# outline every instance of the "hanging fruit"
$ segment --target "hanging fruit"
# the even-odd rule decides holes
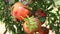
[[[30,18],[25,19],[25,21],[22,26],[23,26],[23,30],[28,34],[34,34],[34,32],[38,31],[39,28],[40,30],[41,24],[41,23],[38,19],[33,17],[28,17]]]
[[[25,16],[30,14],[30,13],[28,9],[25,8],[27,8],[23,3],[19,2],[16,3],[12,6],[11,13],[14,18],[19,21],[20,20],[24,20],[22,19],[27,17],[28,16]],[[21,18],[22,17],[24,18]]]
[[[47,16],[46,12],[45,14],[41,9],[38,9],[35,14],[36,16],[40,17]]]
[[[39,20],[43,25],[46,19],[47,14],[45,13],[40,9],[38,9],[35,13],[35,17],[38,17]]]
[[[45,27],[41,27],[38,32],[38,34],[49,34],[49,29],[48,29]]]

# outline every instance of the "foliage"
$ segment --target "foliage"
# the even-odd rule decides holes
[[[30,3],[29,7],[32,8],[31,12],[33,12],[33,11],[37,11],[38,9],[42,9],[48,15],[46,17],[48,17],[48,24],[52,30],[56,32],[56,34],[59,34],[60,32],[59,30],[60,30],[60,4],[58,3],[60,0],[56,2],[56,0],[33,0],[33,2]],[[22,30],[22,27],[21,24],[22,22],[20,21],[18,23],[16,23],[10,13],[11,11],[10,10],[11,10],[11,6],[16,2],[18,2],[18,0],[14,0],[14,1],[10,0],[9,2],[8,0],[0,0],[0,21],[3,21],[5,23],[6,31],[4,32],[4,34],[7,32],[7,30],[12,31],[12,34],[25,34],[25,32]],[[59,9],[57,11],[54,11],[55,8]],[[41,20],[44,21],[45,19]],[[53,12],[55,12],[54,14]],[[14,27],[14,26],[16,26]],[[17,27],[15,28],[15,27]],[[17,29],[16,29],[17,28]]]

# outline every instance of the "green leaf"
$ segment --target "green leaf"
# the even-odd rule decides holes
[[[44,23],[46,19],[46,17],[40,17],[38,18],[40,22]]]
[[[7,28],[4,33],[5,34],[6,34],[7,30]]]
[[[30,7],[34,7],[35,2],[34,4],[33,2],[28,6]]]
[[[56,34],[60,34],[60,32],[56,32]]]
[[[9,0],[9,4],[13,4],[15,1],[16,0]]]
[[[18,34],[16,32],[12,31],[12,34]]]

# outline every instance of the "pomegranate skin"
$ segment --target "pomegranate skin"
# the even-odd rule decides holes
[[[49,29],[45,28],[47,27],[43,27],[39,29],[38,33],[41,34],[49,34]]]
[[[34,18],[34,19],[36,22],[38,27],[35,29],[33,29],[30,33],[28,26],[27,27],[26,22],[22,23],[23,29],[27,34],[34,34],[36,31],[37,33],[40,28],[42,24],[41,23],[37,18]]]
[[[25,16],[30,14],[30,13],[28,9],[26,9],[27,7],[23,4],[20,2],[15,3],[12,7],[11,11],[11,15],[17,20],[20,21],[18,20],[22,20],[28,16]]]

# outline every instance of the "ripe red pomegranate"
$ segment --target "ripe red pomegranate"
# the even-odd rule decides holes
[[[39,30],[41,26],[42,25],[40,21],[36,18],[30,18],[32,17],[29,18],[30,20],[27,19],[23,24],[22,27],[23,25],[23,30],[28,34],[34,34],[37,30],[38,32],[38,28]]]
[[[18,2],[16,3],[12,6],[11,13],[13,17],[17,20],[24,20],[22,19],[27,17],[28,16],[25,16],[30,14],[30,13],[28,9],[26,9],[27,7],[23,4],[24,3]]]

